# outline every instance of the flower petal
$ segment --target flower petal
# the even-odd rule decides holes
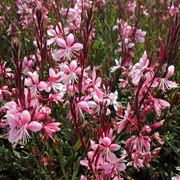
[[[19,123],[18,119],[16,119],[16,117],[12,114],[7,114],[7,121],[11,129],[15,128],[15,127],[20,125],[20,121]]]
[[[116,144],[111,144],[110,146],[110,150],[114,151],[118,151],[120,148],[120,146]]]
[[[74,72],[77,67],[77,63],[74,59],[70,64],[71,71],[72,69]]]
[[[49,128],[52,130],[54,130],[54,132],[62,130],[58,127],[61,123],[57,122],[53,122],[55,123],[50,123],[45,126]]]
[[[98,141],[103,144],[105,144],[103,145],[107,147],[110,146],[111,142],[111,139],[107,137],[103,138]]]
[[[175,69],[176,68],[172,65],[168,67],[168,72],[167,70],[166,78],[169,78],[173,76]]]
[[[65,54],[65,50],[64,49],[60,49],[58,50],[57,50],[53,52],[52,51],[52,55],[53,59],[58,60],[64,56]]]
[[[83,45],[80,43],[77,43],[73,44],[74,45],[70,48],[75,51],[81,51],[79,50],[83,49]]]
[[[28,123],[30,121],[31,117],[29,111],[25,110],[20,114],[20,118],[23,124],[23,125]]]
[[[56,36],[57,35],[55,30],[53,29],[49,29],[48,31],[47,29],[47,34],[50,36]]]
[[[57,37],[56,42],[59,46],[63,48],[67,48],[67,46],[65,40],[60,38],[58,38]]]
[[[140,61],[139,64],[141,68],[146,68],[149,64],[149,60],[148,60],[146,51],[145,51],[141,58],[140,57]]]
[[[47,46],[48,46],[54,43],[55,42],[55,38],[50,38],[52,39],[47,40]]]
[[[49,76],[52,77],[56,77],[56,75],[55,71],[51,68],[49,70]]]
[[[33,132],[36,132],[41,130],[42,129],[42,125],[38,122],[36,121],[32,121],[29,125],[28,123],[27,129],[28,129]]]
[[[9,142],[13,143],[19,141],[21,139],[22,139],[23,134],[22,131],[14,129],[10,130],[8,139],[9,141]]]
[[[73,45],[74,39],[74,35],[72,33],[68,35],[67,38],[67,46],[70,47],[71,47],[72,43]]]

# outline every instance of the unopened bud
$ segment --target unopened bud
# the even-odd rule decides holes
[[[12,38],[11,45],[13,49],[13,51],[19,52],[20,46],[20,44],[18,38],[15,37],[13,40]]]

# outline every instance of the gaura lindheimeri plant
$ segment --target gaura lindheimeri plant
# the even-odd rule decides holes
[[[128,179],[131,175],[132,169],[137,172],[143,169],[150,169],[164,143],[160,130],[166,122],[166,115],[172,107],[167,93],[180,86],[173,79],[175,68],[172,60],[177,44],[180,31],[180,18],[178,14],[180,5],[177,1],[160,1],[155,7],[160,6],[162,10],[156,21],[170,21],[166,28],[161,24],[155,51],[151,51],[150,34],[148,29],[141,25],[142,18],[150,22],[156,12],[148,8],[148,3],[133,0],[121,1],[96,0],[92,1],[86,0],[59,1],[53,0],[16,0],[11,9],[15,8],[16,19],[8,20],[7,37],[12,38],[11,47],[12,53],[10,59],[0,58],[0,98],[1,102],[0,115],[0,128],[7,133],[9,143],[15,148],[19,145],[26,147],[34,148],[33,152],[39,152],[39,159],[38,164],[47,174],[43,175],[47,178],[80,179],[112,180]],[[54,168],[54,174],[47,171],[51,164]],[[72,158],[70,167],[65,168],[69,162],[65,159]],[[0,16],[0,20],[5,21],[8,15]],[[109,23],[105,13],[112,16]],[[57,156],[60,163],[53,159],[53,154]],[[161,30],[166,31],[167,37],[161,34]],[[68,157],[68,152],[73,152],[72,156]],[[105,21],[101,22],[102,17],[106,17]],[[6,7],[7,14],[11,12]],[[58,168],[60,172],[55,175]]]

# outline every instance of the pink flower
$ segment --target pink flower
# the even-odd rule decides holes
[[[59,92],[63,94],[62,95],[64,94],[66,90],[65,86],[61,83],[60,82],[60,73],[56,73],[51,67],[49,70],[49,76],[47,84],[46,91],[49,92],[53,89],[54,92],[57,93]]]
[[[118,98],[118,94],[117,89],[114,93],[112,92],[108,94],[107,95],[108,99],[106,99],[110,102],[106,104],[109,105],[113,105],[114,108],[117,112],[118,110],[118,106],[119,108],[120,104],[117,100]]]
[[[165,91],[173,88],[177,88],[179,86],[176,84],[177,83],[169,80],[168,79],[173,76],[174,72],[174,67],[172,64],[170,67],[169,65],[165,78],[156,78],[154,82],[153,83],[152,87],[159,87],[162,91],[166,92]]]
[[[146,36],[146,32],[141,30],[142,29],[137,29],[135,36],[136,43],[137,42],[143,43],[145,40],[144,36],[145,37]]]
[[[47,40],[47,45],[50,45],[54,43],[54,41],[55,43],[57,38],[61,38],[63,34],[63,30],[61,22],[59,22],[56,26],[54,30],[53,27],[54,26],[49,26],[49,29],[47,30],[47,34],[52,37],[51,39]],[[68,33],[68,28],[64,28],[65,35],[66,34]]]
[[[43,126],[44,134],[45,134],[45,138],[49,139],[47,138],[49,138],[53,139],[53,135],[56,131],[57,132],[61,130],[58,126],[61,124],[58,122],[52,122],[54,123],[50,123]]]
[[[90,162],[93,169],[94,170],[100,169],[100,168],[104,161],[102,156],[100,155],[102,154],[99,154],[94,151],[89,151],[87,154],[89,161],[86,159],[80,161],[80,164],[89,168],[89,162]]]
[[[117,158],[115,162],[111,163],[106,162],[102,164],[101,169],[103,169],[105,174],[107,175],[108,174],[114,174],[118,175],[119,173],[120,172],[125,170],[126,169],[126,165],[120,161],[122,161],[122,160],[121,158]]]
[[[28,130],[33,131],[31,132],[36,132],[41,130],[42,129],[42,125],[39,122],[35,121],[30,122],[31,118],[30,113],[26,110],[25,110],[21,113],[11,114],[7,114],[7,121],[10,127],[9,137],[9,141],[12,143],[22,140],[23,143],[27,141],[28,138],[30,138],[30,136],[28,132]]]
[[[116,65],[111,68],[111,73],[112,73],[118,70],[119,69],[120,69],[122,61],[121,57],[119,61],[116,59],[115,58],[115,63]]]
[[[23,74],[28,75],[28,72],[32,70],[33,66],[33,60],[31,59],[26,58],[28,57],[24,57],[22,65]]]
[[[122,118],[121,116],[121,122],[120,120],[117,124],[117,132],[118,134],[123,132],[127,126],[130,122],[131,116],[131,107],[129,103],[128,102],[127,109],[125,112],[125,114]]]
[[[30,77],[31,78],[26,78],[25,81],[25,85],[29,87],[31,87],[31,91],[32,95],[36,95],[37,91],[37,88],[40,92],[41,91],[45,90],[47,85],[46,84],[44,81],[39,82],[39,76],[37,72],[35,70],[32,74],[32,72],[28,72],[28,74]]]
[[[126,145],[125,145],[127,149],[128,149],[132,152],[134,151],[138,151],[144,153],[150,151],[150,141],[151,141],[150,137],[146,136],[142,136],[142,135],[138,137],[133,137],[129,138],[126,142]]]
[[[146,50],[143,55],[140,59],[139,63],[136,63],[133,67],[131,73],[130,71],[130,75],[132,79],[132,83],[136,86],[139,84],[140,80],[143,75],[144,71],[148,69],[147,68],[149,64],[149,59],[148,61]]]
[[[89,103],[88,104],[90,96],[86,96],[88,97],[83,97],[77,102],[76,107],[77,105],[77,110],[81,112],[82,115],[82,111],[80,110],[83,110],[90,114],[91,114],[91,111]]]
[[[63,98],[64,94],[62,93],[58,93],[54,94],[50,94],[49,96],[49,100],[57,103],[59,102],[57,101],[62,102],[63,102]]]
[[[151,158],[150,145],[151,140],[149,136],[144,136],[140,135],[139,137],[132,137],[127,140],[125,146],[127,150],[128,154],[130,157],[132,161],[131,161],[126,165],[133,165],[136,169],[141,168],[145,166],[146,165],[148,165],[151,160],[152,156]]]
[[[67,37],[66,42],[65,40],[61,38],[57,38],[56,41],[56,42],[60,47],[61,48],[57,50],[52,53],[53,58],[58,60],[62,58],[70,60],[75,56],[73,55],[76,55],[78,51],[81,51],[79,50],[83,49],[83,45],[80,43],[74,43],[74,36],[73,34],[69,34]]]
[[[97,102],[102,102],[103,98],[103,94],[104,94],[100,88],[102,81],[103,80],[99,77],[96,77],[96,72],[95,67],[92,72],[92,81],[90,86],[88,86],[93,88],[92,95],[93,95],[93,99]]]
[[[100,147],[101,152],[102,150],[102,155],[104,155],[106,157],[107,161],[111,162],[111,163],[115,162],[117,158],[116,159],[116,155],[111,151],[118,151],[120,148],[120,146],[116,144],[112,144],[112,142],[110,138],[106,137],[102,138],[101,137],[99,141]]]
[[[63,73],[61,77],[62,82],[65,84],[74,83],[76,80],[77,82],[78,76],[79,75],[81,74],[81,69],[82,68],[78,67],[77,61],[76,60],[72,60],[74,61],[71,61],[69,65],[65,64],[65,63],[60,65],[60,69]]]
[[[159,117],[161,114],[162,109],[167,108],[165,107],[170,107],[170,105],[167,101],[160,99],[153,98],[154,106],[156,112]]]

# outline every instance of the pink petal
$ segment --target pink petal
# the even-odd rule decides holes
[[[7,102],[4,106],[5,108],[10,110],[15,109],[16,109],[16,103],[13,101],[9,101],[11,102]]]
[[[66,73],[69,73],[70,71],[70,69],[68,65],[66,64],[62,64],[64,65],[60,66],[60,70]]]
[[[161,78],[155,78],[155,80],[153,82],[152,87],[157,87],[159,84],[159,80],[160,82]]]
[[[137,71],[135,75],[134,73],[132,76],[132,81],[135,86],[137,86],[138,85],[143,74],[140,70],[138,73]]]
[[[55,38],[50,38],[52,39],[47,40],[47,44],[48,46],[54,43],[55,42]]]
[[[53,59],[57,59],[57,60],[61,58],[65,55],[65,50],[64,49],[61,49],[57,50],[52,53]]]
[[[145,51],[141,59],[140,60],[140,66],[144,68],[148,66],[149,64],[149,60],[148,60],[146,51]]]
[[[60,38],[57,38],[56,41],[57,44],[61,47],[65,49],[66,47],[67,49],[67,46],[65,40]]]
[[[110,146],[111,142],[111,139],[107,137],[103,138],[98,141],[103,144],[105,144],[103,145],[107,147]]]
[[[81,68],[80,67],[76,69],[75,72],[77,75],[81,75]]]
[[[158,116],[162,115],[161,114],[161,109],[159,104],[157,103],[154,104],[155,110]]]
[[[160,99],[155,99],[154,102],[155,110],[158,116],[162,115],[161,114],[161,109],[164,109],[166,107],[170,107],[170,105],[167,101]]]
[[[65,75],[62,77],[62,81],[64,84],[68,84],[71,80],[72,76],[71,78],[71,74],[67,75]]]
[[[87,177],[83,175],[82,174],[80,180],[87,180]]]
[[[30,121],[31,117],[29,111],[25,110],[20,114],[20,118],[23,124],[23,125],[28,123]]]
[[[168,87],[168,89],[177,88],[178,86],[176,82],[171,81],[167,80],[166,83]]]
[[[170,105],[167,101],[160,99],[159,98],[159,102],[162,107],[170,107]]]
[[[99,106],[95,103],[97,102],[91,101],[88,102],[89,107],[94,109],[98,107]]]
[[[39,91],[42,91],[46,89],[47,87],[47,86],[46,82],[42,81],[38,84],[37,88],[38,86]]]
[[[49,76],[52,77],[56,77],[56,75],[55,71],[51,68],[49,70]]]
[[[82,165],[88,167],[89,165],[88,160],[81,160],[80,163]]]
[[[7,119],[8,122],[13,122],[15,120],[15,116],[12,114],[7,114],[6,118],[7,116]]]
[[[129,122],[130,121],[128,121],[125,119],[121,121],[118,123],[118,129],[117,133],[120,134],[118,133],[122,133],[123,130],[124,132],[125,128]]]
[[[50,36],[56,36],[57,35],[54,29],[49,29],[48,31],[47,29],[47,34]]]
[[[77,67],[77,63],[74,59],[70,64],[71,71],[72,69],[74,71]]]
[[[31,78],[25,78],[25,83],[24,81],[25,86],[29,86],[27,87],[32,86],[33,86],[33,82]]]
[[[115,154],[111,152],[110,151],[107,155],[107,159],[110,163],[115,164],[117,160],[117,158]]]
[[[68,35],[67,38],[67,46],[70,47],[71,47],[72,43],[73,45],[74,39],[74,35],[72,33]]]
[[[151,125],[151,128],[156,129],[156,128],[160,128],[164,123],[164,120],[162,120],[160,121],[155,123]]]
[[[90,142],[92,150],[96,151],[99,145],[94,142],[95,141],[90,140]]]
[[[89,113],[90,113],[90,111],[88,103],[84,101],[80,101],[78,104],[79,107]]]
[[[41,130],[42,129],[42,125],[38,122],[36,121],[32,121],[32,122],[28,124],[27,129],[28,129],[33,132],[36,132]]]
[[[54,132],[62,130],[58,127],[61,123],[57,122],[53,122],[55,123],[50,123],[45,126],[49,128],[52,130],[54,130]]]
[[[83,49],[83,45],[80,43],[76,43],[70,48],[75,51],[81,51],[79,50]]]
[[[39,81],[39,76],[37,72],[36,71],[32,73],[30,72],[28,72],[28,73],[32,79],[35,84],[37,84]]]
[[[102,78],[98,77],[95,82],[95,84],[97,87],[101,87],[100,86],[102,82]]]
[[[21,139],[22,139],[23,134],[22,131],[14,129],[12,129],[9,133],[9,137],[8,138],[9,142],[13,143],[19,141]]]
[[[87,154],[89,159],[92,160],[95,154],[95,151],[89,151]],[[100,157],[101,159],[101,156]]]
[[[19,123],[18,119],[16,119],[15,115],[11,114],[7,114],[7,121],[11,129],[15,128],[15,127],[20,125],[20,121]]]
[[[123,163],[119,163],[117,166],[118,171],[124,171],[126,169],[126,165]]]
[[[176,68],[172,65],[168,67],[168,72],[167,70],[166,78],[171,78],[169,77],[173,76],[175,69]]]
[[[93,97],[94,101],[99,102],[101,102],[102,99],[99,99],[98,95],[95,93],[93,93]]]
[[[118,151],[120,148],[120,146],[116,144],[111,144],[110,146],[110,150],[114,151]]]
[[[94,89],[95,90],[94,95],[96,95],[97,96],[99,101],[102,101],[103,99],[103,93],[100,89],[95,86]],[[93,97],[94,99],[94,96]]]

